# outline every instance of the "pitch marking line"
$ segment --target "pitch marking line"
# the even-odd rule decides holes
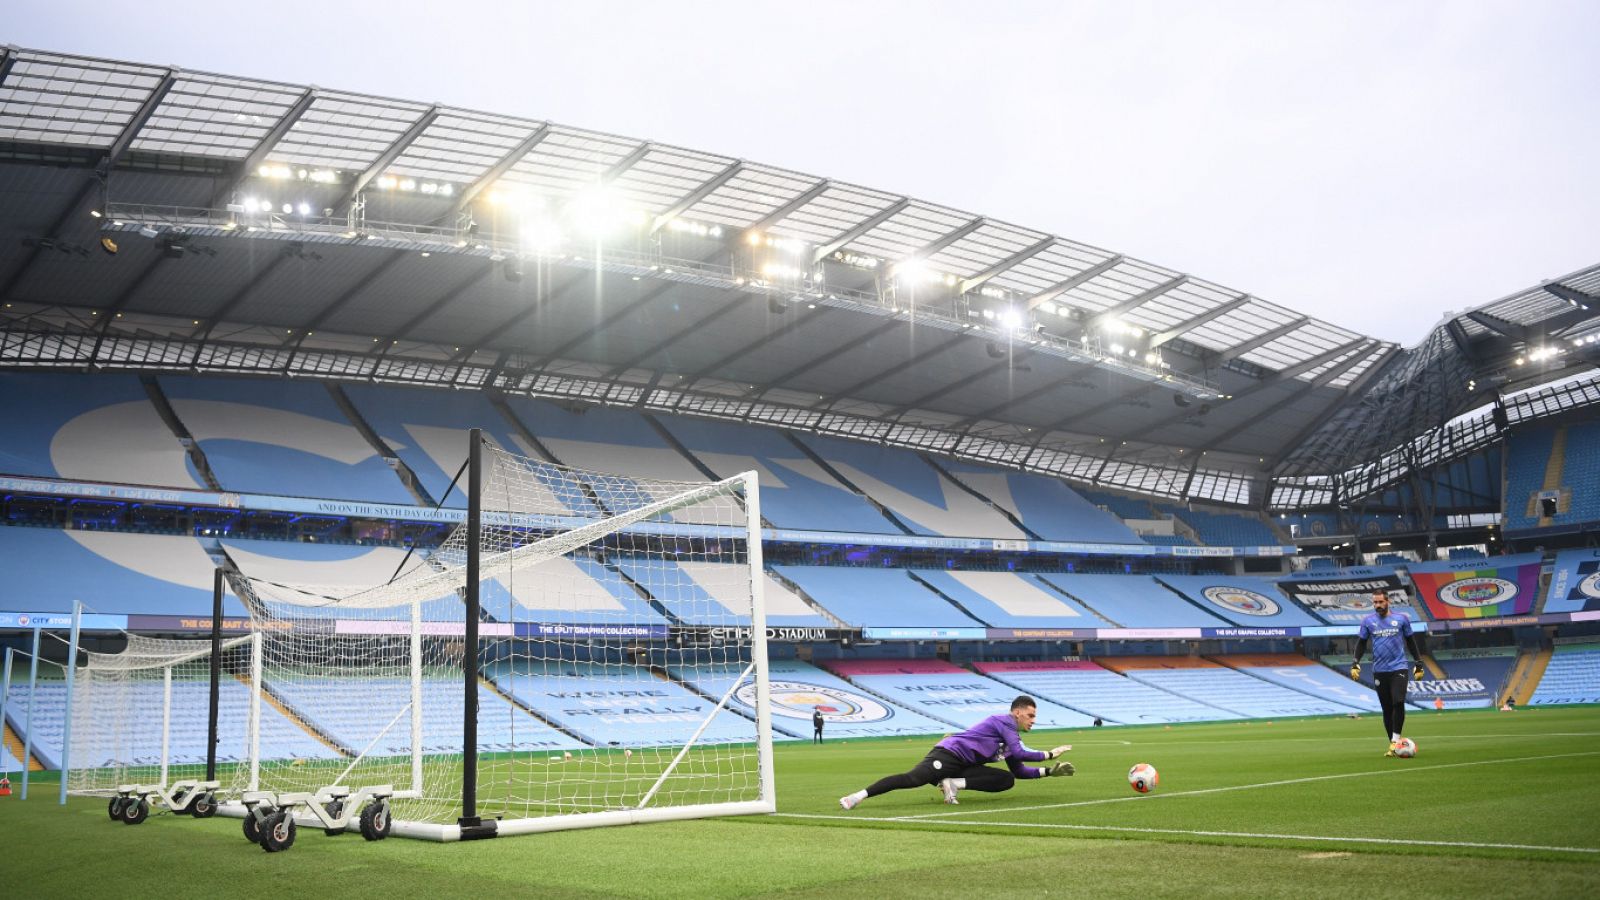
[[[1384,770],[1336,774],[1212,788],[1121,797],[1031,806],[923,814],[901,817],[900,821],[917,821],[959,816],[981,815],[988,812],[1007,813],[1156,800],[1324,781],[1419,772],[1464,767],[1600,755],[1600,751],[1583,751],[1571,753],[1471,761],[1420,766],[1410,765]]]
[[[1556,737],[1589,737],[1600,736],[1600,732],[1554,732],[1549,733],[1485,734],[1428,734],[1424,736],[1427,741],[1462,739],[1538,739]],[[1257,733],[1248,739],[1256,744],[1308,742],[1320,743],[1349,742],[1374,743],[1375,739],[1368,737],[1347,736],[1334,738],[1312,737],[1305,738],[1285,737],[1262,737]],[[1139,746],[1153,748],[1175,746],[1231,744],[1238,742],[1238,736],[1229,738],[1136,742]],[[1090,741],[1076,741],[1077,745],[1086,746],[1098,742]],[[1120,741],[1124,744],[1133,745],[1135,741]]]
[[[1543,851],[1586,854],[1600,854],[1600,848],[1547,846],[1505,843],[1423,840],[1390,838],[1353,837],[1202,830],[1188,830],[1114,826],[1011,822],[984,820],[929,820],[912,817],[857,817],[842,815],[796,814],[778,813],[779,817],[805,819],[897,823],[916,821],[939,825],[965,825],[987,827],[1039,828],[1096,832],[1111,832],[1268,839],[1278,840],[1396,845]]]

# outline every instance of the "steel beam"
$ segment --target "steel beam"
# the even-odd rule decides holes
[[[284,113],[244,160],[239,165],[234,177],[227,186],[215,193],[211,202],[212,208],[221,208],[232,199],[245,182],[255,173],[277,145],[303,116],[317,98],[319,91],[315,86],[306,89],[291,107]]]
[[[959,293],[964,294],[976,289],[996,277],[1035,256],[1054,245],[1058,240],[1053,236],[1048,236],[960,282]]]
[[[1031,310],[1046,302],[1052,301],[1057,297],[1113,269],[1124,261],[1124,256],[1115,255],[1049,287],[1029,298],[1026,303],[1026,309]]]
[[[494,184],[524,158],[539,144],[549,136],[551,128],[548,122],[540,125],[525,138],[459,193],[451,212],[451,219],[465,211],[482,192]]]
[[[908,197],[901,199],[817,248],[814,252],[812,262],[818,262],[872,230],[907,208],[912,203]]]
[[[358,195],[364,191],[370,182],[396,161],[434,122],[442,112],[442,107],[436,104],[427,109],[409,128],[386,148],[352,183],[348,191],[334,206],[336,214],[344,214]]]
[[[667,210],[656,216],[649,230],[650,235],[658,232],[674,219],[688,210],[739,174],[744,165],[743,161],[735,161],[711,178],[702,183],[688,194],[678,200]]]

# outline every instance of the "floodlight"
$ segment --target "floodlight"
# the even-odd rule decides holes
[[[598,238],[606,236],[618,230],[625,224],[638,222],[638,211],[627,209],[620,194],[605,185],[595,185],[578,192],[569,203],[567,211],[572,223],[585,235]]]
[[[895,265],[895,276],[910,279],[918,279],[926,273],[926,261],[916,257],[910,257]]]
[[[999,322],[1005,327],[1013,329],[1018,328],[1022,325],[1023,317],[1016,309],[1008,307],[1000,312],[998,316]]]

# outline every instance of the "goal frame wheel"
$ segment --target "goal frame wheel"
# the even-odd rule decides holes
[[[391,834],[393,825],[388,803],[384,801],[376,801],[366,805],[361,811],[359,821],[361,833],[366,840],[371,841],[382,840]]]
[[[243,830],[245,838],[253,843],[260,844],[263,831],[263,823],[271,818],[275,812],[272,807],[265,807],[259,818],[254,810],[247,810],[243,822]]]
[[[339,819],[343,813],[345,800],[336,797],[322,805],[329,819]],[[343,833],[344,829],[340,828],[324,827],[324,832],[329,838]]]
[[[114,821],[121,820],[123,808],[126,801],[131,798],[120,796],[115,796],[110,799],[108,806],[109,817]]]
[[[204,792],[195,797],[189,809],[190,814],[197,819],[206,819],[215,816],[217,812],[217,807],[215,795],[209,792]]]
[[[124,805],[122,813],[122,821],[129,825],[137,825],[142,823],[148,818],[150,811],[149,802],[143,799],[134,800],[130,798],[130,803]]]
[[[295,840],[297,829],[291,810],[284,809],[278,811],[263,824],[261,831],[261,845],[264,851],[271,853],[284,851],[292,847]]]

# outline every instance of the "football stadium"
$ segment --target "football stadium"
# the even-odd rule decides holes
[[[87,872],[122,893],[227,896],[316,883],[364,896],[937,896],[986,889],[1097,896],[1596,896],[1600,884],[1600,262],[1501,296],[1470,297],[1409,347],[1191,272],[939,202],[718,153],[449,104],[8,45],[0,48],[0,610],[0,854],[8,896],[82,896]],[[1037,751],[970,774],[874,785],[983,719]]]

